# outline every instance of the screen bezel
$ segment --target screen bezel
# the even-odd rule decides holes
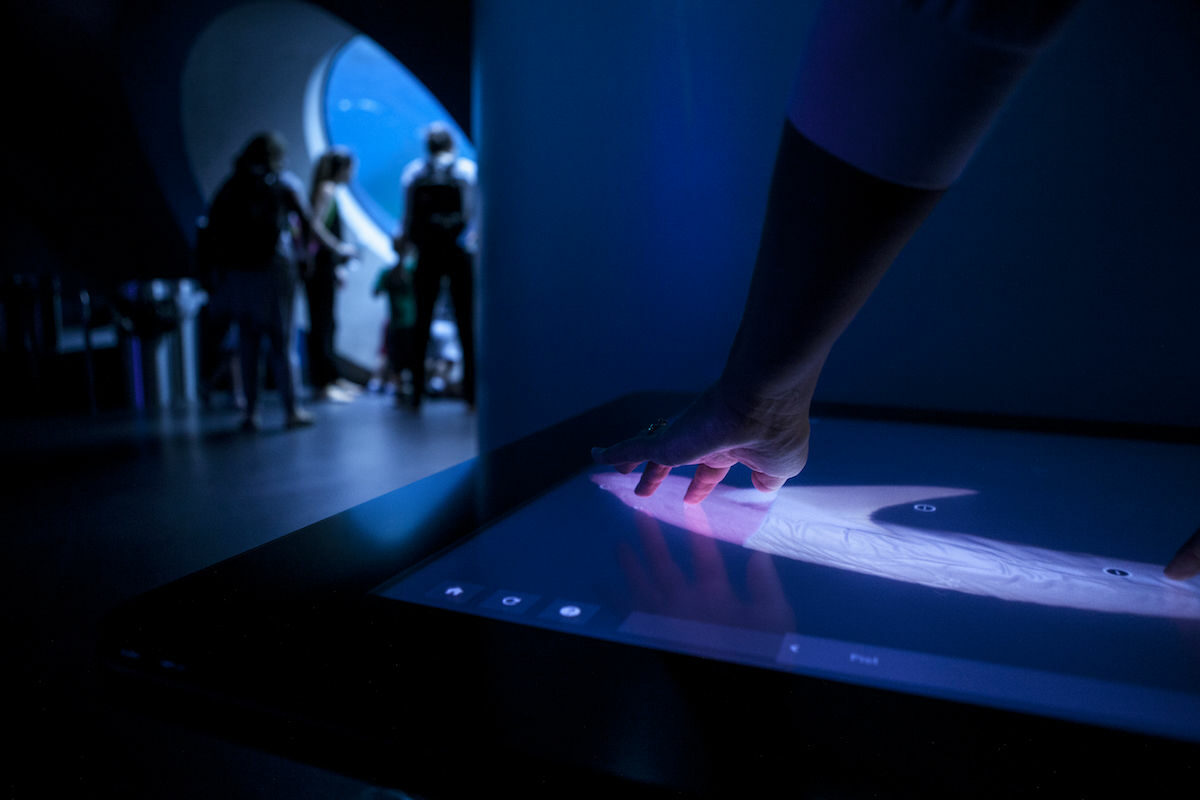
[[[742,791],[760,779],[764,786],[803,767],[803,785],[812,791],[864,791],[898,784],[930,793],[979,781],[1010,788],[1049,780],[1111,789],[1118,776],[1095,772],[1096,762],[1119,758],[1157,772],[1197,755],[1194,745],[1082,724],[769,670],[586,637],[377,597],[369,591],[402,572],[410,572],[584,469],[590,446],[626,436],[628,421],[668,416],[688,402],[684,395],[648,393],[627,396],[462,465],[349,510],[143,596],[109,618],[99,652],[125,696],[140,705],[366,778],[433,792],[501,779],[524,786],[656,792]],[[465,772],[455,767],[464,757],[486,768]],[[383,519],[394,536],[373,537]]]

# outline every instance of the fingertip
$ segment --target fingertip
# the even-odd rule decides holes
[[[1163,572],[1164,576],[1173,580],[1185,580],[1200,574],[1200,556],[1189,553],[1184,553],[1175,556],[1166,566]]]
[[[762,492],[774,492],[781,488],[786,481],[787,478],[768,475],[757,471],[752,473],[752,482],[757,489]]]
[[[683,499],[685,504],[694,505],[698,504],[705,500],[711,492],[713,487],[695,487],[689,486]]]
[[[646,465],[638,484],[635,488],[635,495],[645,497],[652,496],[672,469],[649,461]]]
[[[592,447],[590,452],[592,458],[595,463],[604,463],[602,459],[602,455],[604,452],[605,448],[597,447]]]
[[[1185,580],[1200,574],[1200,529],[1177,550],[1164,569],[1164,576],[1174,580]]]
[[[623,474],[629,474],[635,470],[638,464],[634,462],[622,463],[613,465],[617,471]]]

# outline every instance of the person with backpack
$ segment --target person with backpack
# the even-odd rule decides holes
[[[295,223],[304,233],[324,238],[329,246],[341,251],[350,248],[314,225],[296,181],[282,171],[287,145],[278,133],[262,132],[252,137],[235,160],[233,172],[220,187],[210,206],[203,244],[202,260],[220,275],[214,303],[237,324],[245,403],[242,429],[257,430],[261,425],[257,411],[259,358],[262,340],[267,340],[271,367],[283,401],[288,429],[312,424],[313,416],[298,406],[289,352],[288,334],[296,285],[296,250],[292,228]]]
[[[444,277],[448,279],[463,357],[463,398],[473,410],[475,403],[475,375],[473,321],[473,264],[468,242],[477,169],[474,161],[456,156],[450,129],[444,123],[432,123],[426,134],[427,157],[410,162],[403,172],[401,182],[405,200],[402,226],[393,244],[402,260],[409,248],[416,248],[417,258],[412,278],[417,310],[414,341],[412,409],[418,411],[425,389],[425,353],[429,343],[434,308]]]

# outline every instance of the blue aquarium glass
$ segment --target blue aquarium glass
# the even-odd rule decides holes
[[[474,160],[476,156],[473,146],[438,100],[418,79],[387,51],[367,36],[359,35],[349,41],[334,57],[327,75],[324,98],[326,129],[330,143],[350,148],[358,158],[358,167],[349,187],[355,198],[384,231],[393,232],[403,212],[400,178],[404,168],[411,160],[425,156],[424,134],[428,125],[436,121],[444,122],[454,135],[459,155]]]

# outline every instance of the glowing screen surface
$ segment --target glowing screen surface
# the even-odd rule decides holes
[[[850,682],[1200,741],[1200,578],[1178,583],[1161,576],[1162,565],[1200,521],[1200,447],[910,425],[825,420],[814,425],[812,460],[804,474],[770,496],[749,487],[748,473],[736,475],[699,506],[681,502],[689,472],[679,469],[648,499],[633,494],[638,477],[599,468],[578,474],[440,556],[376,589],[385,597],[600,638]]]

